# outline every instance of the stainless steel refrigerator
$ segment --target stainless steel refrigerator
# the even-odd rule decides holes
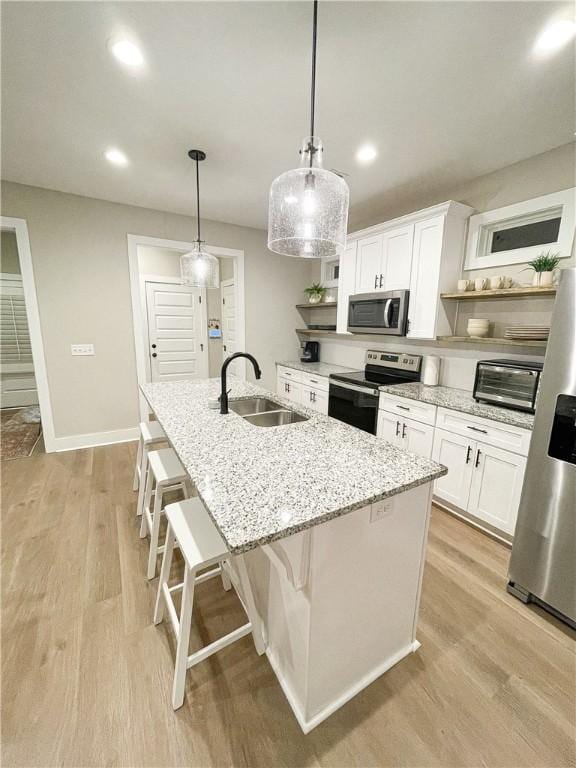
[[[525,602],[535,601],[576,628],[576,269],[564,269],[561,275],[553,312],[551,329],[536,408],[536,412],[509,569],[508,591]]]

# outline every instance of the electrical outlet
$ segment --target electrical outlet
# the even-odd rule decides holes
[[[385,499],[371,505],[370,522],[373,523],[383,519],[391,515],[393,511],[393,505],[394,503],[392,499]]]
[[[74,356],[91,356],[95,354],[93,344],[71,344],[71,354]]]

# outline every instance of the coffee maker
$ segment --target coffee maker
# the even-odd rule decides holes
[[[301,362],[306,363],[319,362],[319,342],[315,341],[306,341],[303,346],[303,350],[301,358]]]

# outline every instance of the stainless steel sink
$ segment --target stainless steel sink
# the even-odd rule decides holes
[[[267,398],[258,397],[233,401],[229,401],[229,409],[242,416],[249,414],[258,414],[269,411],[276,411],[282,409],[283,406]]]
[[[242,417],[247,421],[255,426],[266,427],[272,427],[292,424],[308,420],[308,417],[304,416],[293,411],[285,410],[272,411],[249,415]]]

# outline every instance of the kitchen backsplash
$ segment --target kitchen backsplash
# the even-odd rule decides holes
[[[320,346],[320,358],[322,362],[352,367],[360,369],[364,367],[364,356],[367,349],[402,351],[412,354],[433,355],[442,358],[440,384],[451,387],[472,391],[477,360],[503,358],[515,360],[532,360],[543,361],[544,349],[538,349],[528,354],[514,354],[503,347],[497,351],[490,349],[457,349],[433,342],[420,345],[402,338],[395,339],[391,337],[383,342],[362,341],[355,339],[349,341],[340,339],[334,340],[319,336]]]

